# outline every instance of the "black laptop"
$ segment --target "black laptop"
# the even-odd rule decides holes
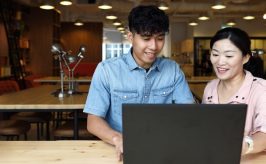
[[[124,152],[123,156],[124,164],[239,164],[241,155],[242,141],[244,132],[247,104],[123,104],[122,110],[123,134],[123,148]]]

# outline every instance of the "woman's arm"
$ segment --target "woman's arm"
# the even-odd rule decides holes
[[[253,150],[249,151],[249,145],[247,141],[246,143],[244,139],[243,141],[242,152],[242,155],[251,154],[258,153],[262,151],[266,150],[266,133],[260,132],[258,132],[251,136],[251,137],[253,141]]]

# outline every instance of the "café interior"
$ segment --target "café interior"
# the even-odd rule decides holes
[[[1,16],[0,21],[0,141],[10,140],[15,141],[52,141],[61,140],[63,145],[66,140],[84,140],[97,141],[98,138],[89,133],[86,128],[86,116],[82,111],[87,95],[92,76],[98,63],[107,59],[120,56],[129,51],[131,45],[127,38],[127,15],[134,6],[141,5],[156,5],[168,14],[170,22],[170,30],[166,37],[165,45],[160,55],[175,60],[183,71],[193,95],[200,104],[205,85],[215,77],[210,61],[209,46],[210,40],[217,30],[226,27],[238,27],[246,31],[250,35],[252,52],[256,53],[262,62],[260,77],[265,79],[266,65],[266,1],[262,0],[140,0],[13,0],[5,1],[1,0],[0,5]]]

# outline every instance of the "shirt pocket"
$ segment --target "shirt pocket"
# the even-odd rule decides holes
[[[114,105],[113,107],[114,113],[121,115],[122,115],[122,104],[137,103],[138,101],[137,102],[139,95],[137,91],[121,91],[115,90],[114,93]]]
[[[165,103],[169,104],[172,103],[173,98],[173,94],[174,88],[173,86],[170,86],[166,87],[158,89],[152,91],[153,103]]]

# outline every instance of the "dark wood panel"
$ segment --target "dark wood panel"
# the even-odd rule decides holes
[[[66,51],[71,50],[72,54],[76,55],[78,52],[81,45],[85,46],[87,51],[85,57],[82,62],[100,62],[102,58],[102,41],[103,29],[103,25],[102,23],[94,22],[87,22],[82,26],[76,26],[71,22],[65,22],[61,23],[61,40],[60,38],[61,43]]]
[[[27,21],[29,28],[29,33],[30,51],[29,49],[30,57],[30,70],[31,70],[33,74],[44,75],[52,75],[53,63],[53,56],[51,52],[51,48],[53,36],[53,17],[54,11],[50,11],[42,10],[38,8],[32,8],[30,12],[30,14],[27,20]]]

